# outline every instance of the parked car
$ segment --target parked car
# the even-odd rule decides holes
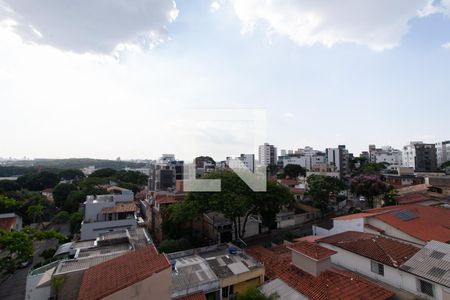
[[[360,202],[365,202],[366,200],[367,199],[363,196],[360,196],[359,199]]]

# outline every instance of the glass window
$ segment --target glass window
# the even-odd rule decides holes
[[[432,297],[434,297],[434,293],[433,284],[432,284],[429,282],[422,280],[419,279],[419,291],[424,294],[428,295]]]
[[[384,265],[374,261],[371,261],[371,270],[372,272],[382,276],[384,276]]]

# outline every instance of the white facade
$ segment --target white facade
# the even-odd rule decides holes
[[[266,166],[272,164],[276,164],[277,162],[277,148],[273,145],[267,144],[269,143],[264,143],[264,145],[260,145],[258,155],[259,153],[259,163]]]
[[[402,151],[395,149],[390,146],[385,146],[381,148],[377,148],[373,145],[372,144],[369,148],[370,162],[373,163],[387,163],[391,165],[398,166],[402,165],[402,155],[403,157]]]
[[[415,145],[418,144],[423,144],[423,142],[419,141],[412,141],[414,142],[410,142],[410,144],[403,147],[402,158],[402,165],[405,167],[415,168],[416,167],[415,163],[416,153]]]
[[[450,141],[444,141],[442,142],[436,143],[437,160],[438,166],[439,167],[444,163],[448,161],[450,161]]]
[[[384,271],[384,275],[372,272],[371,264],[375,261],[368,258],[329,244],[320,242],[320,245],[327,248],[339,252],[331,257],[332,263],[345,268],[354,272],[368,277],[376,281],[382,282],[396,288],[404,290],[412,294],[428,299],[446,300],[449,298],[444,298],[444,291],[449,288],[433,283],[433,288],[435,293],[435,297],[430,297],[418,291],[418,285],[421,278],[397,268],[382,264]],[[382,263],[376,262],[376,263],[380,264]]]
[[[236,158],[242,162],[244,166],[252,172],[256,171],[255,170],[255,155],[253,154],[241,154],[240,156]],[[235,168],[239,168],[239,164],[233,163],[235,162],[231,159],[227,158],[227,162],[228,166]]]
[[[118,230],[129,229],[136,229],[137,225],[137,217],[135,213],[130,213],[126,215],[120,215],[116,213],[106,214],[101,212],[105,208],[111,208],[117,205],[127,203],[132,203],[134,198],[133,192],[125,189],[121,189],[121,193],[118,193],[109,195],[87,196],[84,206],[84,219],[81,225],[81,240],[96,239],[100,233],[103,233]]]

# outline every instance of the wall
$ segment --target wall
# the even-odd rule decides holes
[[[171,300],[171,277],[172,275],[171,268],[166,268],[166,269],[147,278],[133,285],[123,289],[102,299],[109,300],[136,299],[140,299],[145,300],[150,299],[167,300]]]
[[[328,236],[348,231],[351,231],[364,232],[364,218],[357,218],[359,219],[345,220],[333,220],[333,228],[329,230],[313,225],[313,234],[316,235]]]
[[[332,266],[329,258],[323,260],[317,261],[295,251],[291,251],[292,259],[292,263],[300,269],[314,276],[318,275],[322,272],[328,269]]]
[[[26,282],[26,293],[25,300],[35,300],[48,299],[50,296],[51,290],[51,286],[42,287],[38,288],[36,287],[44,275],[44,273],[40,273],[42,274],[32,276],[28,275]]]
[[[81,231],[81,240],[85,240],[96,239],[100,233],[103,233],[123,229],[136,229],[137,225],[137,221],[134,217],[133,219],[128,219],[111,221],[99,222],[94,222],[90,223],[82,222]]]

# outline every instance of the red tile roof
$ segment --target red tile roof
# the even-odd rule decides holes
[[[427,241],[434,240],[446,243],[450,241],[450,209],[429,206],[417,205],[406,205],[404,206],[397,206],[390,210],[382,211],[374,217],[406,233],[411,236],[423,241]],[[408,220],[403,220],[395,214],[400,211],[405,211],[415,216],[415,218]]]
[[[112,207],[106,207],[101,210],[101,213],[118,213],[129,212],[133,212],[137,211],[137,206],[133,203],[128,203],[124,204],[118,204]]]
[[[414,246],[381,236],[367,233],[359,232],[349,231],[346,232],[326,237],[320,239],[316,242],[330,244],[340,248],[371,259],[393,267],[398,267],[412,257],[415,253],[419,251],[420,249]]]
[[[422,202],[426,201],[433,200],[433,198],[427,195],[419,193],[411,193],[413,194],[408,194],[400,196],[396,199],[397,203],[400,205],[410,204],[415,203]]]
[[[181,297],[180,298],[176,298],[176,300],[205,300],[207,299],[204,293],[202,292],[198,292],[200,293],[197,293]]]
[[[254,247],[247,249],[247,253],[265,264],[266,272],[266,276],[270,279],[280,278],[284,282],[310,299],[315,300],[359,300],[363,299],[382,300],[388,299],[393,296],[393,293],[376,284],[362,278],[351,272],[342,271],[332,268],[326,271],[322,272],[319,276],[315,277],[299,269],[291,264],[291,252],[284,246],[279,246],[274,248],[268,249],[261,247]]]
[[[374,215],[374,213],[355,213],[357,214],[353,214],[337,217],[335,217],[334,220],[352,220],[360,218],[364,218],[369,217]]]
[[[165,196],[163,197],[157,197],[156,200],[159,204],[171,204],[179,202],[174,196]]]
[[[287,248],[307,256],[316,260],[321,260],[329,257],[337,253],[337,252],[321,246],[317,244],[308,242],[299,242],[287,246]]]
[[[309,235],[311,236],[307,236],[299,238],[293,239],[294,242],[308,242],[312,243],[316,241],[316,240],[321,238],[324,236],[317,236],[319,235],[313,236],[315,235]]]
[[[16,219],[16,217],[8,217],[6,218],[0,218],[0,229],[6,230],[9,231],[12,229],[15,229]]]
[[[101,299],[118,291],[128,287],[149,277],[167,268],[170,268],[170,264],[167,258],[164,254],[159,254],[154,246],[148,246],[121,256],[102,263],[90,268],[84,273],[78,297],[78,300],[92,300]]]

